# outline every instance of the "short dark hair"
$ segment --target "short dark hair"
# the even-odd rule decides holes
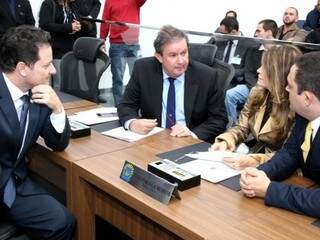
[[[270,19],[265,19],[261,21],[257,24],[261,24],[263,25],[263,29],[266,31],[270,30],[271,31],[274,38],[276,37],[278,31],[278,27],[276,22],[274,20]]]
[[[226,12],[225,16],[227,17],[227,15],[231,13],[232,14],[233,14],[235,18],[237,18],[237,14],[234,10],[230,10]]]
[[[295,81],[297,85],[298,89],[298,94],[301,94],[302,91],[308,91],[312,92],[320,101],[320,67],[319,69],[320,63],[320,51],[315,51],[317,52],[313,52],[307,53],[298,58],[295,63],[298,69],[297,70],[295,78]]]
[[[166,44],[177,40],[184,39],[185,39],[188,45],[189,41],[188,38],[186,34],[187,33],[185,33],[179,29],[174,27],[170,25],[164,25],[160,30],[155,40],[154,41],[154,46],[156,53],[161,54],[162,54],[163,48]]]
[[[0,40],[0,70],[4,72],[13,72],[15,69],[18,62],[23,62],[28,65],[32,65],[34,63],[39,60],[39,47],[43,45],[51,45],[51,38],[49,33],[42,30],[32,26],[22,25],[17,27],[9,29],[3,36]]]
[[[229,34],[232,30],[234,30],[238,31],[239,29],[239,24],[236,18],[232,17],[226,17],[220,22],[220,26],[223,25],[225,26],[225,28]]]

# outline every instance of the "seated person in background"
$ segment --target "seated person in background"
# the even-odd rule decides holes
[[[209,151],[220,150],[224,150],[235,151],[238,144],[243,143],[251,133],[256,141],[255,145],[252,149],[252,154],[244,155],[234,158],[224,158],[226,164],[235,169],[240,169],[250,166],[256,166],[267,161],[273,156],[274,152],[281,148],[282,144],[286,140],[295,116],[289,109],[289,103],[288,94],[285,89],[287,76],[294,61],[302,53],[295,46],[289,45],[283,45],[281,46],[274,46],[263,53],[261,66],[258,70],[259,75],[256,87],[252,88],[248,99],[243,109],[240,114],[238,123],[231,128],[225,133],[218,136]]]
[[[225,100],[226,108],[228,116],[230,122],[230,126],[237,122],[238,116],[237,108],[243,105],[246,101],[249,94],[250,89],[256,84],[258,76],[257,69],[260,67],[262,54],[267,45],[255,44],[255,46],[249,47],[245,55],[244,60],[244,71],[243,80],[237,84],[226,91],[226,96]],[[268,39],[272,39],[276,37],[277,31],[277,25],[275,21],[270,19],[266,19],[259,22],[256,29],[255,33],[255,37],[259,38]]]
[[[226,12],[225,17],[235,17],[233,18],[237,19],[237,14],[234,10],[230,10]],[[215,31],[215,33],[219,33],[219,26]],[[241,35],[243,35],[242,32]]]
[[[307,15],[306,20],[303,26],[303,27],[306,31],[310,31],[315,29],[320,28],[320,21],[319,23],[320,15],[320,0],[317,0],[317,4],[315,5],[314,9],[310,11]]]
[[[266,205],[287,209],[294,212],[320,218],[320,190],[318,187],[309,189],[280,182],[292,175],[300,168],[304,176],[320,184],[320,177],[319,173],[320,165],[319,157],[320,153],[320,135],[319,131],[320,119],[320,52],[312,52],[304,55],[299,58],[291,68],[288,78],[288,83],[286,89],[289,93],[290,106],[291,110],[296,112],[296,116],[295,125],[288,139],[282,148],[272,158],[272,159],[258,168],[246,168],[241,175],[240,183],[243,193],[249,197],[263,197]]]
[[[225,130],[227,119],[224,102],[224,91],[221,86],[218,86],[217,72],[208,66],[195,61],[189,60],[188,49],[188,39],[185,33],[167,24],[160,30],[154,42],[155,52],[155,56],[136,60],[131,77],[125,91],[123,98],[118,107],[118,113],[121,124],[127,129],[140,134],[146,134],[152,130],[155,126],[171,129],[171,135],[178,137],[191,136],[196,137],[205,141],[211,141],[218,135]]]
[[[290,7],[285,10],[283,17],[283,21],[284,25],[280,26],[276,37],[277,39],[282,40],[300,42],[304,42],[307,35],[307,33],[304,29],[300,29],[297,25],[296,22],[297,22],[299,18],[297,9],[293,7]]]

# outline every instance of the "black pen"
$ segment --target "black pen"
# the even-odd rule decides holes
[[[96,113],[97,116],[102,117],[117,117],[117,113]]]

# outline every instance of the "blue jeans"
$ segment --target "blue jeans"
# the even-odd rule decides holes
[[[237,120],[237,107],[244,104],[246,101],[249,94],[249,88],[244,84],[239,84],[234,87],[226,91],[225,103],[228,116],[229,120],[233,123],[232,124],[236,122]]]
[[[140,54],[140,47],[137,43],[137,45],[115,44],[110,44],[109,53],[109,54],[111,61],[112,84],[112,89],[114,100],[115,105],[116,107],[119,103],[122,97],[123,93],[123,76],[125,71],[126,65],[128,63],[130,75],[131,74],[133,66],[134,63],[137,58],[141,57]]]

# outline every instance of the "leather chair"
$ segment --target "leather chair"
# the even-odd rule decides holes
[[[100,49],[103,46],[104,42],[103,40],[97,38],[87,37],[79,37],[75,42],[72,51],[65,54],[61,60],[60,66],[61,70],[61,86],[60,90],[69,94],[98,103],[99,101],[99,90],[98,88],[100,79],[103,73],[107,68],[110,64],[110,60],[107,54]]]
[[[235,73],[234,67],[231,65],[219,60],[215,58],[215,55],[217,50],[217,46],[212,44],[204,43],[189,43],[189,57],[192,59],[200,62],[214,68],[217,71],[218,75],[218,79],[219,85],[223,86],[226,91]]]

